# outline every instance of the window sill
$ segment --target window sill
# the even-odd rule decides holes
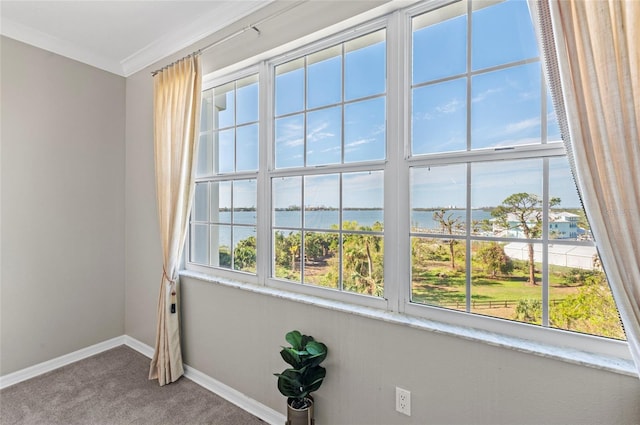
[[[314,296],[301,294],[274,288],[244,283],[212,276],[204,273],[190,270],[181,270],[180,276],[217,284],[265,295],[315,306],[327,309],[391,323],[465,339],[473,341],[574,364],[629,376],[637,378],[637,370],[632,360],[618,357],[602,355],[565,347],[509,336],[474,328],[455,325],[404,314],[391,312],[369,307],[361,306]]]

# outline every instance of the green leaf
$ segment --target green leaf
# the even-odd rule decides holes
[[[304,349],[304,345],[302,344],[302,340],[303,338],[300,332],[296,330],[294,330],[286,334],[285,338],[287,342],[289,342],[294,349],[300,351]]]
[[[308,363],[312,366],[318,366],[321,362],[325,360],[326,356],[327,356],[328,350],[325,344],[316,342],[315,341],[308,344],[307,350],[313,355],[307,359]]]
[[[326,369],[320,366],[307,370],[309,371],[303,376],[302,380],[305,384],[305,390],[309,393],[313,392],[319,389],[326,375]]]
[[[302,398],[306,395],[304,389],[302,382],[302,376],[297,372],[290,369],[286,369],[283,373],[278,375],[278,388],[282,395],[287,397],[298,398]]]
[[[287,347],[283,347],[280,353],[284,361],[289,364],[295,369],[299,369],[301,365],[301,359],[297,351]]]
[[[306,346],[306,350],[311,354],[313,355],[317,355],[323,353],[325,353],[327,350],[325,345],[321,343],[314,341],[309,341]]]
[[[301,351],[302,349],[303,351],[310,341],[314,341],[314,338],[311,336],[306,335],[302,335],[301,342]]]

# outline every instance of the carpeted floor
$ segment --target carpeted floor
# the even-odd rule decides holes
[[[168,424],[193,425],[208,424],[231,425],[258,425],[264,422],[198,385],[184,377],[172,384],[160,388],[156,381],[148,381],[149,359],[128,347],[121,346],[4,389],[0,391],[0,425],[125,425],[134,424],[145,425]]]

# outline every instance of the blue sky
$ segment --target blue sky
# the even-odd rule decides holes
[[[559,140],[559,132],[549,97],[543,95],[541,66],[539,62],[525,63],[513,67],[499,68],[508,63],[537,57],[538,51],[526,1],[510,0],[473,12],[471,69],[467,71],[467,16],[460,15],[439,23],[422,26],[420,17],[414,20],[411,78],[411,147],[414,155],[460,151],[478,149],[540,143],[545,120],[548,141]],[[384,159],[386,131],[386,47],[383,29],[373,34],[309,55],[306,67],[303,58],[276,67],[274,136],[276,168],[315,166]],[[238,83],[235,100],[231,89],[226,95],[226,109],[219,114],[219,128],[230,127],[219,132],[220,172],[257,170],[258,132],[257,81],[247,80]],[[542,195],[542,159],[475,164],[471,171],[471,207],[495,206],[512,193],[529,192]],[[412,207],[466,206],[466,165],[413,169],[411,177]],[[344,207],[382,207],[382,173],[344,175],[342,192]],[[338,207],[340,203],[340,180],[338,175],[306,177],[304,184],[304,205]],[[550,160],[550,194],[561,198],[564,207],[578,207],[579,203],[565,158]],[[302,204],[302,178],[296,177],[273,181],[274,205],[278,208]],[[235,206],[253,206],[256,192],[245,187],[233,194]],[[467,110],[471,112],[470,126],[467,130]],[[234,125],[237,155],[234,163]],[[543,120],[542,101],[548,110]]]

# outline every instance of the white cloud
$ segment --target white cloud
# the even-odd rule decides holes
[[[472,102],[474,103],[481,102],[488,98],[490,96],[496,93],[502,92],[502,88],[496,89],[498,88],[492,88],[484,91],[478,94],[472,98]]]
[[[458,99],[453,99],[444,105],[438,106],[434,110],[440,114],[448,114],[456,112],[458,110],[464,106],[465,106],[465,102],[462,101]]]
[[[302,138],[296,138],[294,139],[284,140],[284,145],[287,147],[295,147],[300,146],[304,144],[304,139]]]
[[[528,119],[523,120],[513,123],[507,124],[503,131],[500,133],[505,134],[511,134],[516,133],[533,128],[540,125],[540,117],[533,117]]]
[[[334,137],[336,135],[330,131],[323,131],[329,127],[329,122],[325,122],[320,124],[314,128],[308,130],[307,138],[309,142],[314,142],[319,141],[326,138]]]
[[[366,138],[362,139],[359,139],[347,144],[345,144],[345,149],[350,148],[354,148],[358,146],[368,144],[373,142],[376,140],[373,138]]]

